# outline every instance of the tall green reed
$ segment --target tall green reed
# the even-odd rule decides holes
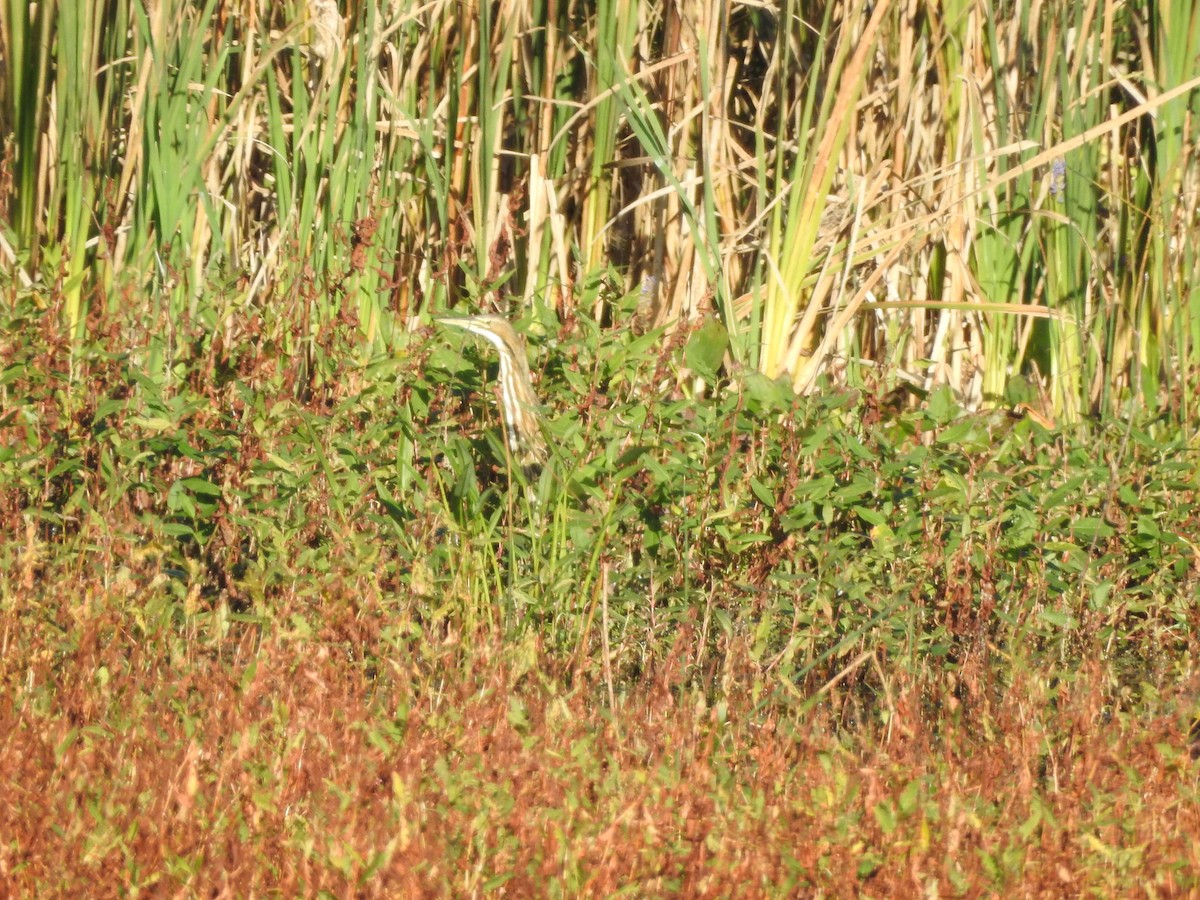
[[[668,275],[658,321],[689,320],[712,305],[735,336],[731,356],[810,391],[819,373],[857,380],[881,359],[923,368],[925,382],[950,381],[968,402],[1000,402],[1013,375],[1038,376],[1065,419],[1137,403],[1191,411],[1200,332],[1196,252],[1187,236],[1195,213],[1198,16],[1191,4],[1019,3],[1007,10],[952,3],[935,15],[886,4],[670,7],[659,2],[400,4],[132,3],[22,5],[0,6],[7,67],[3,79],[7,224],[19,258],[58,287],[66,331],[81,338],[91,302],[154,324],[150,371],[168,373],[183,328],[226,343],[249,339],[260,317],[273,346],[302,368],[299,384],[325,384],[341,360],[403,351],[403,332],[428,309],[488,301],[487,290],[566,316],[579,301],[617,317],[610,300],[648,273]],[[321,29],[338,37],[324,50]]]

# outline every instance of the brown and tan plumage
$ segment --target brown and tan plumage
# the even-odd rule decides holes
[[[538,401],[533,389],[523,341],[505,318],[495,315],[484,314],[464,317],[440,317],[435,320],[440,324],[465,330],[486,340],[498,351],[502,409],[508,445],[515,459],[527,469],[544,464],[547,454],[546,442],[542,436]]]

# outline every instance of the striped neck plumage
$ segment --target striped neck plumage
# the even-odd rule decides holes
[[[546,460],[547,450],[540,429],[539,403],[533,390],[523,342],[505,318],[492,315],[478,315],[465,317],[441,317],[436,320],[440,324],[464,330],[484,339],[496,349],[500,358],[499,375],[502,409],[509,448],[526,470],[540,465]]]

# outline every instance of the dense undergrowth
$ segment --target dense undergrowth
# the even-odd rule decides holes
[[[965,415],[945,392],[914,405],[870,386],[803,399],[753,373],[739,373],[715,399],[680,396],[673,386],[686,343],[577,324],[539,342],[553,458],[532,484],[508,474],[486,359],[440,332],[418,332],[392,361],[363,366],[348,360],[335,380],[298,392],[303,363],[256,344],[215,352],[198,339],[164,390],[115,322],[95,322],[101,339],[73,353],[54,337],[54,313],[27,305],[7,322],[0,502],[3,666],[0,717],[0,876],[23,893],[156,891],[446,893],[731,894],[983,892],[1121,892],[1149,883],[1165,893],[1197,887],[1197,778],[1185,735],[1194,701],[1199,562],[1195,452],[1151,420],[1050,433],[1029,418]]]
[[[0,4],[0,312],[0,895],[473,896],[1173,896],[1200,892],[1197,638],[1200,565],[1196,428],[1200,365],[1199,12],[1192,0],[1075,2],[452,2],[102,0]],[[503,313],[530,336],[551,456],[528,476],[506,458],[491,353],[428,325],[440,314]]]

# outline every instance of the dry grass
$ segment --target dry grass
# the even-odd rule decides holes
[[[136,600],[153,593],[142,574],[120,590],[76,576],[90,602],[52,601],[3,613],[4,655],[0,798],[5,824],[0,873],[14,894],[119,896],[137,888],[194,894],[480,894],[502,886],[512,894],[746,896],[812,893],[902,896],[929,890],[972,896],[1003,888],[1024,896],[1151,891],[1173,895],[1196,889],[1200,858],[1193,836],[1200,827],[1196,770],[1182,746],[1178,716],[1112,713],[1099,663],[1065,686],[1031,676],[957,704],[942,685],[898,681],[888,726],[846,730],[826,712],[796,719],[760,709],[746,647],[729,646],[737,677],[714,706],[692,688],[682,663],[695,649],[696,629],[683,629],[669,654],[610,710],[595,701],[601,685],[568,679],[554,660],[535,653],[535,667],[516,662],[514,647],[486,634],[455,634],[378,657],[378,623],[404,614],[394,598],[330,591],[319,602],[279,610],[281,620],[320,613],[318,631],[304,642],[242,625],[211,642],[200,625],[184,646],[144,630]],[[987,677],[980,665],[964,678]]]
[[[398,351],[406,329],[463,303],[569,321],[576,310],[623,326],[619,296],[648,282],[637,319],[643,324],[688,322],[715,314],[731,335],[730,358],[812,392],[822,372],[853,381],[870,379],[871,363],[902,371],[927,389],[948,383],[971,408],[1027,402],[1067,422],[1120,409],[1123,397],[1189,414],[1196,380],[1194,293],[1200,261],[1189,245],[1199,198],[1194,141],[1200,28],[1190,4],[1011,4],[1002,10],[956,3],[935,11],[898,3],[790,4],[567,2],[533,11],[520,4],[213,3],[209,9],[167,0],[149,9],[121,0],[106,15],[4,12],[0,53],[29,62],[2,82],[9,144],[0,192],[12,230],[4,245],[18,286],[63,286],[65,329],[77,337],[97,306],[117,311],[126,290],[148,291],[173,324],[200,315],[216,343],[233,347],[265,331],[303,346],[343,316],[359,325],[364,357]],[[316,382],[332,375],[335,362],[316,357],[306,361]],[[212,283],[237,285],[212,308]],[[180,352],[166,333],[162,355]],[[58,97],[53,119],[41,97]]]

